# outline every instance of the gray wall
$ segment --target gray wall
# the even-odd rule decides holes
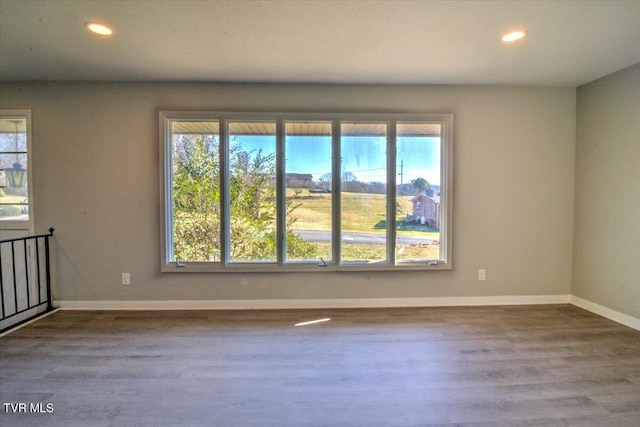
[[[572,294],[579,297],[636,318],[640,318],[640,64],[633,66],[578,88],[577,103],[575,229]]]
[[[0,108],[32,108],[33,122],[34,209],[37,232],[56,227],[56,300],[196,300],[367,298],[556,295],[568,295],[571,291],[575,149],[576,92],[574,88],[488,87],[460,86],[359,86],[148,83],[5,83],[0,86]],[[334,112],[338,111],[451,113],[455,114],[453,244],[453,270],[440,272],[247,274],[160,274],[160,235],[158,110],[208,110]],[[132,287],[121,286],[121,272],[131,272]],[[487,282],[476,281],[476,269],[487,268]]]

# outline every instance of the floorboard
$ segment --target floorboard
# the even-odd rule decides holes
[[[241,311],[60,311],[0,338],[0,425],[5,426],[481,426],[640,426],[640,332],[570,305],[525,306]],[[329,317],[329,321],[295,328],[294,323]],[[19,403],[25,403],[26,411],[13,412]]]

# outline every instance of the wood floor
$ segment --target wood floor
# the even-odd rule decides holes
[[[60,311],[0,339],[0,425],[7,426],[359,426],[640,426],[640,332],[623,326],[570,305],[378,309],[347,310],[92,312]],[[328,317],[331,321],[295,328],[294,323]],[[26,403],[27,412],[14,413],[18,403]]]

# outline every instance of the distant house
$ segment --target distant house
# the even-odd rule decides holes
[[[439,196],[430,197],[423,193],[421,193],[411,199],[413,206],[412,214],[407,217],[408,220],[417,222],[430,228],[440,228],[440,205]]]
[[[313,188],[313,177],[311,174],[291,173],[286,173],[285,176],[286,188]]]

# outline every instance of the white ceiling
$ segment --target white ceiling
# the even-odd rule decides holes
[[[640,0],[618,1],[377,1],[197,1],[156,0],[119,1],[0,0],[0,80],[169,81],[439,84],[495,84],[575,87],[640,62]],[[114,27],[114,35],[108,39],[90,35],[82,25],[89,20],[101,21]],[[529,37],[518,45],[504,45],[499,39],[504,31],[519,27],[529,30]]]

